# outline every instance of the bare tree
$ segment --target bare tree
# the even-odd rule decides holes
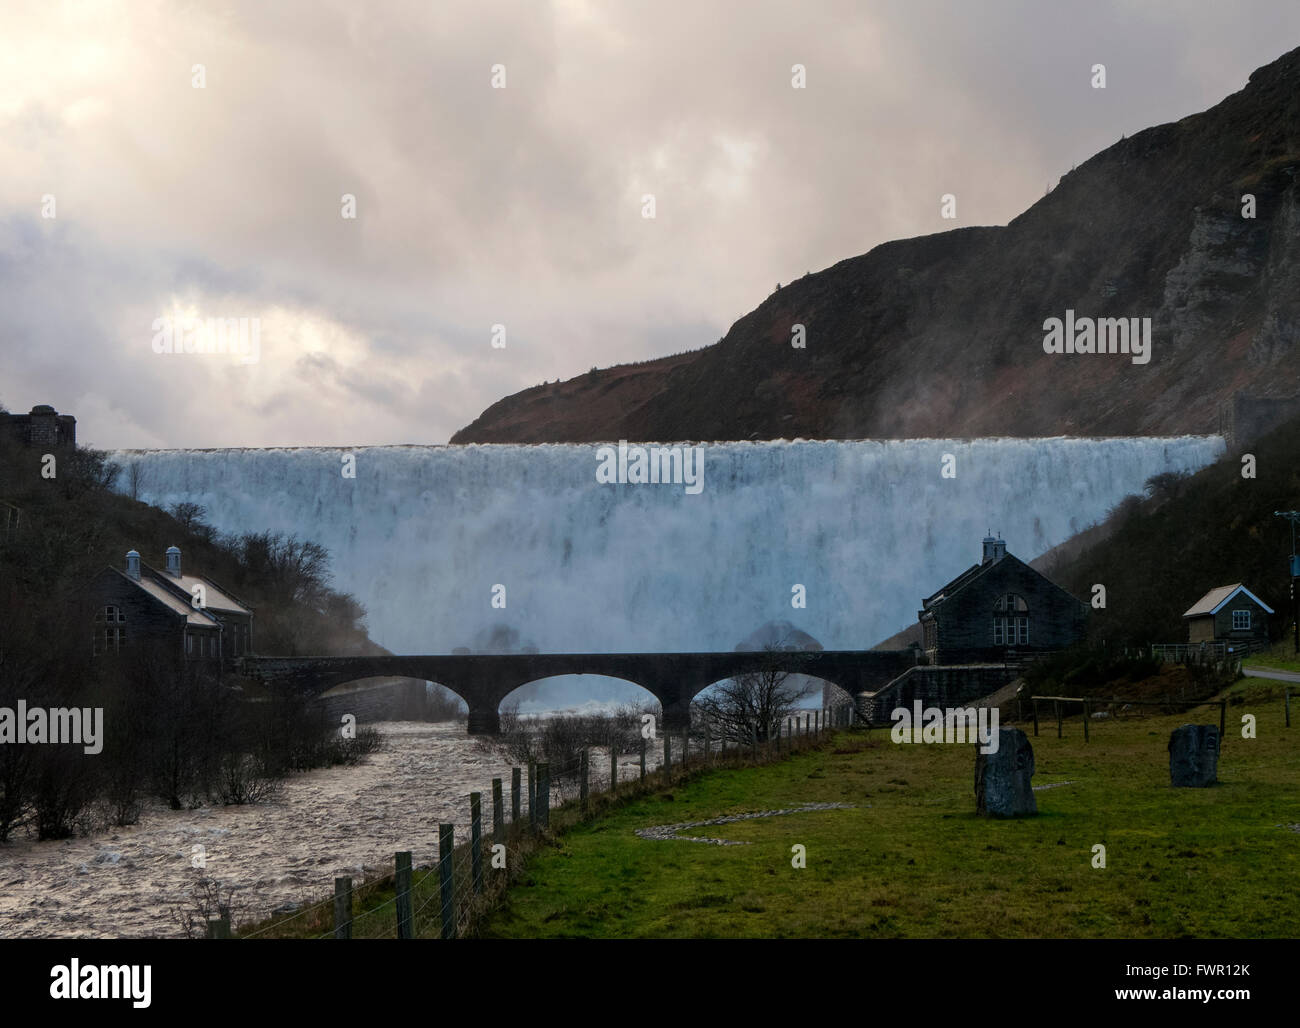
[[[781,647],[769,645],[765,650],[769,657],[755,670],[717,684],[696,700],[695,706],[700,718],[707,721],[714,736],[739,744],[747,743],[756,737],[760,741],[766,741],[774,737],[783,721],[793,713],[799,700],[811,694],[812,690],[807,685],[797,686],[790,683],[791,675],[780,668],[776,655],[781,652]]]
[[[206,508],[199,504],[187,501],[173,504],[168,511],[182,526],[188,532],[196,531],[203,521],[207,514]],[[133,488],[137,485],[133,477],[131,483]],[[139,465],[132,465],[133,472]]]
[[[143,467],[140,461],[133,461],[127,468],[128,493],[131,499],[138,501],[144,484],[144,476]]]

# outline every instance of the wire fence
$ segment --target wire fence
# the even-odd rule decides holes
[[[512,767],[509,790],[501,778],[493,778],[486,834],[481,793],[470,793],[469,838],[457,842],[454,824],[439,824],[438,852],[415,868],[411,850],[394,854],[393,872],[355,885],[349,875],[334,878],[334,895],[237,934],[239,938],[389,939],[414,938],[458,938],[470,933],[501,892],[522,872],[526,859],[556,833],[588,819],[617,802],[641,796],[705,769],[770,763],[817,744],[830,730],[854,724],[851,703],[792,715],[762,734],[751,729],[749,739],[705,725],[643,736],[638,754],[611,749],[607,776],[593,768],[591,749],[583,749],[554,762],[531,762],[526,769]],[[207,922],[208,938],[233,938],[228,910]]]

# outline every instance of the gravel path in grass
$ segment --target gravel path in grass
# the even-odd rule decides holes
[[[681,836],[676,833],[689,828],[734,823],[740,821],[831,809],[854,809],[854,804],[838,803],[807,803],[797,807],[723,816],[706,820],[655,826],[636,830],[635,834],[641,838],[651,840],[673,840],[697,842],[719,845],[750,845],[749,842],[697,836]]]

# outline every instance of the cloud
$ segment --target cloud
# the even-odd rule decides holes
[[[551,4],[246,2],[223,5],[8,4],[0,15],[0,289],[4,312],[5,401],[14,409],[45,401],[82,417],[82,435],[106,446],[334,445],[442,441],[504,394],[556,377],[709,344],[782,282],[894,239],[955,227],[939,217],[939,196],[956,193],[960,225],[1006,223],[1068,169],[1127,132],[1187,115],[1236,90],[1300,28],[1296,5],[1254,3],[1190,12],[1180,3],[880,3]],[[149,324],[164,311],[184,308],[204,317],[262,317],[265,359],[250,368],[149,352]],[[1090,66],[1107,63],[1108,89],[1090,88]],[[489,347],[492,325],[507,325],[507,349]],[[806,66],[807,89],[791,89],[791,65]],[[343,194],[356,196],[357,219],[340,217]],[[643,194],[655,194],[657,218],[640,217]],[[45,194],[57,198],[57,219],[39,216]],[[491,68],[505,65],[507,88],[491,89]],[[204,65],[205,89],[192,88],[193,65]]]

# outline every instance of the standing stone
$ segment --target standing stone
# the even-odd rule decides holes
[[[977,747],[975,774],[975,786],[977,814],[981,816],[1005,818],[1036,815],[1037,808],[1031,782],[1035,769],[1033,751],[1028,739],[1019,728],[1001,728],[997,736],[998,748],[996,752],[985,754]]]
[[[1185,724],[1173,731],[1169,743],[1171,787],[1183,787],[1202,788],[1212,785],[1217,781],[1217,764],[1220,740],[1218,727],[1214,725],[1203,725]]]

